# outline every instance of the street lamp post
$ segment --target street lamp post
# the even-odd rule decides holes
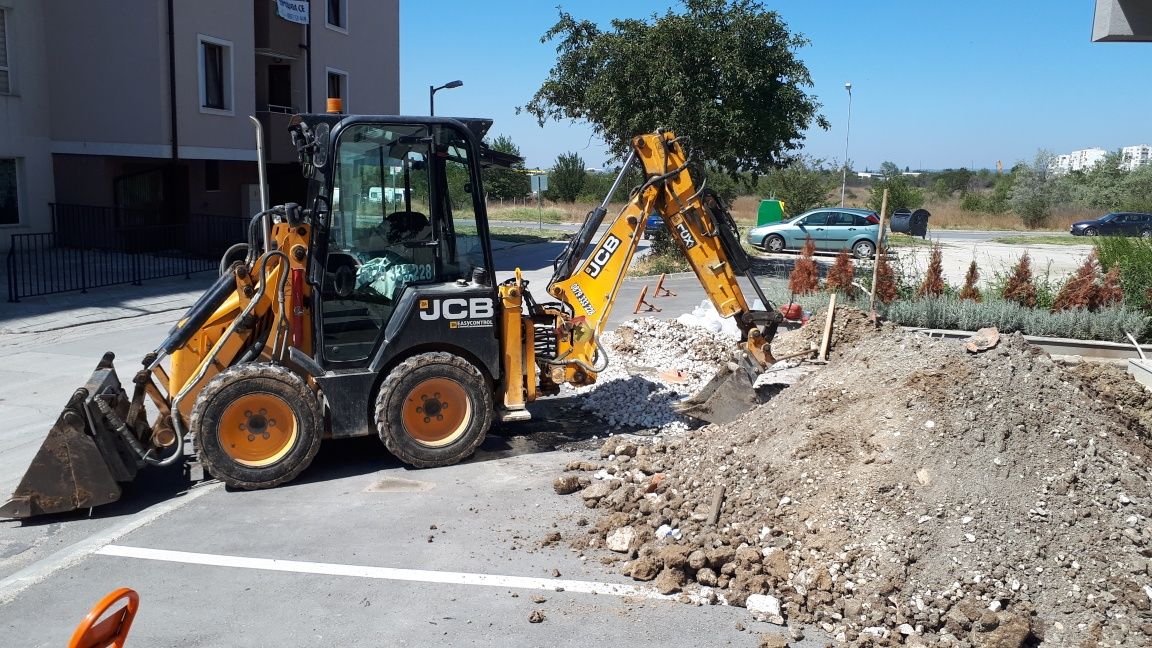
[[[462,81],[459,80],[455,80],[438,87],[429,85],[430,116],[434,116],[434,96],[436,92],[442,89],[448,89],[457,88],[463,86]]]
[[[843,207],[845,204],[846,186],[846,178],[848,167],[848,153],[851,118],[852,96],[852,86],[851,82],[846,82],[845,87],[849,97],[847,123],[845,141],[845,149],[842,172],[842,185],[840,206]]]

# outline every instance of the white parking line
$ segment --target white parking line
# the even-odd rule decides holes
[[[648,587],[598,582],[456,572],[366,566],[243,557],[123,546],[111,544],[94,553],[98,555],[235,568],[391,580],[399,581],[496,587],[535,590],[575,592],[673,601],[677,596],[664,595]]]
[[[218,482],[197,487],[180,496],[153,506],[115,526],[88,537],[24,568],[0,581],[0,605],[7,603],[23,590],[45,579],[55,572],[75,564],[102,547],[174,510],[186,505],[223,485]]]

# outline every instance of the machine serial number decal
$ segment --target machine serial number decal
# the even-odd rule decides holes
[[[697,245],[697,242],[692,235],[688,227],[682,222],[676,225],[677,234],[684,244],[686,249],[689,249]]]
[[[571,289],[572,293],[577,299],[588,315],[592,315],[596,314],[596,310],[592,305],[590,301],[584,292],[580,287],[579,284],[572,284]]]
[[[601,246],[590,259],[585,271],[591,277],[596,278],[601,272],[603,268],[611,259],[614,254],[620,246],[621,240],[614,235],[609,235]]]
[[[442,320],[449,320],[449,328],[476,328],[491,327],[494,314],[494,304],[491,298],[452,298],[440,300],[419,300],[420,319],[429,321]]]

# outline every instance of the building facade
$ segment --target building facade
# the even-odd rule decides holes
[[[324,111],[327,97],[340,96],[346,112],[394,114],[399,110],[399,0],[324,0],[281,2],[274,0],[88,0],[0,0],[0,32],[8,35],[0,43],[0,233],[0,246],[6,246],[11,233],[51,231],[53,204],[58,214],[73,207],[100,208],[158,223],[186,221],[190,214],[239,217],[257,210],[259,193],[253,115],[264,127],[271,201],[301,200],[302,184],[285,128],[292,113]],[[19,198],[17,209],[6,208],[9,193]],[[302,25],[300,9],[310,7],[310,21]]]
[[[1054,172],[1061,174],[1089,169],[1105,159],[1107,151],[1101,148],[1090,148],[1074,151],[1068,154],[1057,155],[1053,159],[1051,166]]]
[[[1152,146],[1146,145],[1131,146],[1123,147],[1121,151],[1122,158],[1121,167],[1126,170],[1131,171],[1141,166],[1152,164]]]

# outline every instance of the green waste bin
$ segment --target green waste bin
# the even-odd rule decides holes
[[[767,199],[760,202],[757,214],[757,226],[773,223],[781,222],[784,217],[785,206],[782,200]]]

